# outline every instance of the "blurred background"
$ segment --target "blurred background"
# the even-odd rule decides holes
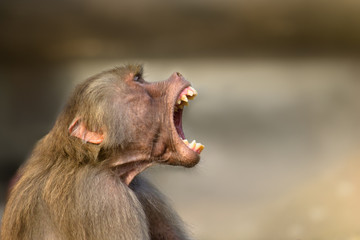
[[[44,0],[2,0],[0,7],[0,217],[5,203],[8,182],[20,164],[24,162],[35,143],[51,129],[56,117],[75,85],[93,74],[127,62],[144,63],[146,78],[151,81],[166,80],[174,70],[181,72],[200,93],[185,111],[183,124],[186,136],[205,144],[201,162],[193,169],[159,166],[144,172],[170,199],[187,224],[195,239],[206,240],[221,239],[234,240],[331,239],[353,240],[360,239],[360,129],[360,2],[355,0],[255,0],[146,1]]]

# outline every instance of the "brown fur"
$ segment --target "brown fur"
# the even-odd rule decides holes
[[[190,84],[179,74],[175,73],[167,81],[156,83],[148,83],[142,79],[142,67],[137,65],[129,65],[96,75],[78,86],[50,133],[38,142],[30,158],[19,171],[20,178],[13,188],[6,206],[2,221],[1,232],[1,240],[28,239],[72,239],[88,239],[188,239],[180,219],[166,202],[164,197],[145,179],[136,175],[153,164],[160,163],[190,167],[195,165],[199,160],[199,155],[181,145],[171,121],[174,102],[179,92]]]

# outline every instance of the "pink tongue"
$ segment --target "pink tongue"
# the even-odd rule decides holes
[[[178,111],[174,113],[174,124],[176,128],[177,132],[182,139],[185,139],[185,137],[182,127],[182,111],[183,113],[182,109],[179,109]]]

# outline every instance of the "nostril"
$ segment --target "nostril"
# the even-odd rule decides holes
[[[169,79],[167,80],[169,81],[178,82],[182,83],[186,81],[186,80],[182,74],[178,72],[173,72]]]

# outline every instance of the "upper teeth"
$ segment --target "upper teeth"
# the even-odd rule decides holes
[[[197,91],[193,88],[190,86],[186,88],[180,93],[180,94],[176,102],[175,109],[176,112],[179,108],[182,109],[183,109],[183,107],[187,105],[188,101],[188,100],[192,100],[197,94]]]
[[[185,102],[188,102],[188,99],[186,95],[184,94],[185,95],[181,95],[181,100]]]

